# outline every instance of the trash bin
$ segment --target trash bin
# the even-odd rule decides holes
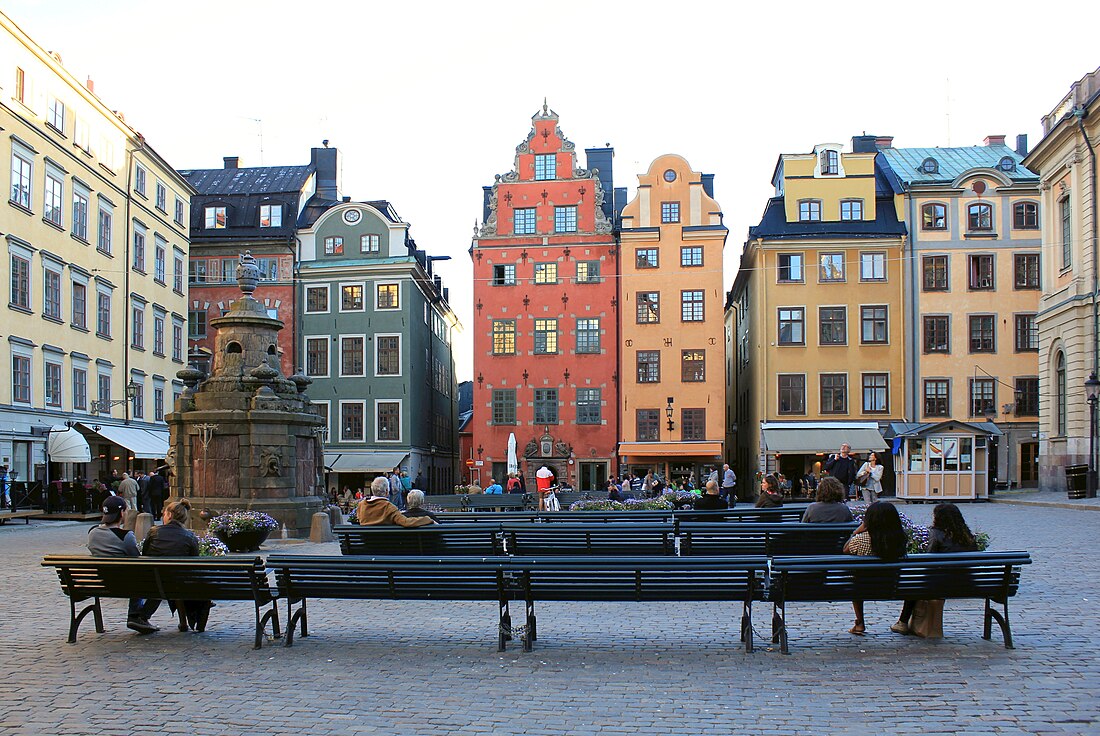
[[[1065,469],[1068,497],[1070,499],[1086,499],[1087,485],[1088,465],[1084,464],[1078,464],[1076,465],[1068,465]]]

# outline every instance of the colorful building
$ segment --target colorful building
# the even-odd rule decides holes
[[[613,149],[587,149],[587,169],[578,167],[576,149],[558,127],[558,115],[545,106],[533,116],[531,132],[517,148],[513,168],[484,190],[483,223],[470,248],[474,273],[474,384],[471,442],[488,472],[481,475],[500,481],[506,475],[509,435],[515,434],[521,470],[534,488],[533,473],[544,464],[555,470],[559,478],[579,489],[600,489],[617,464],[619,381],[617,362],[619,332],[617,248],[612,230],[616,212],[612,173]]]
[[[620,237],[621,259],[619,303],[622,307],[618,371],[623,389],[620,409],[620,465],[640,474],[656,469],[665,478],[683,481],[694,475],[697,482],[723,463],[726,421],[723,322],[723,250],[728,230],[722,223],[721,207],[713,198],[713,176],[693,171],[687,161],[675,154],[658,157],[640,178],[636,197],[623,208]]]

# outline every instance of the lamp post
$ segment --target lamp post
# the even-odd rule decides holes
[[[126,386],[126,398],[113,400],[93,400],[90,404],[90,413],[94,415],[104,412],[109,412],[112,407],[117,405],[124,404],[135,401],[142,386],[132,379]],[[130,411],[127,407],[125,422],[128,424],[130,420]]]
[[[1098,477],[1095,448],[1097,431],[1097,406],[1100,399],[1100,382],[1095,371],[1092,371],[1085,383],[1087,399],[1089,406],[1089,417],[1090,421],[1088,471],[1087,478],[1086,495],[1089,499],[1097,497]]]
[[[665,410],[669,435],[669,440],[672,441],[672,433],[674,429],[674,420],[673,422],[674,409],[673,405],[674,401],[674,397],[667,397],[667,403]]]

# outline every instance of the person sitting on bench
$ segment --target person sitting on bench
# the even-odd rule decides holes
[[[378,477],[373,480],[370,487],[371,496],[360,501],[356,510],[356,517],[360,525],[399,525],[405,527],[414,527],[436,523],[428,516],[410,518],[405,515],[393,504],[389,500],[389,480],[383,477]]]

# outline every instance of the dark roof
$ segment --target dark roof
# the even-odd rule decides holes
[[[837,221],[787,222],[784,207],[784,197],[773,197],[769,201],[759,225],[749,228],[749,238],[821,238],[832,237],[855,238],[873,238],[906,235],[905,224],[896,218],[893,200],[887,197],[876,198],[876,219],[872,221]]]
[[[197,191],[200,195],[231,195],[299,192],[316,169],[311,164],[301,166],[291,166],[182,170],[178,171]]]
[[[298,219],[298,227],[303,228],[311,227],[330,208],[343,204],[349,204],[341,200],[327,199],[314,195],[306,203]],[[385,200],[374,200],[372,201],[360,201],[355,203],[368,205],[377,209],[388,221],[396,223],[401,221],[392,204]]]

